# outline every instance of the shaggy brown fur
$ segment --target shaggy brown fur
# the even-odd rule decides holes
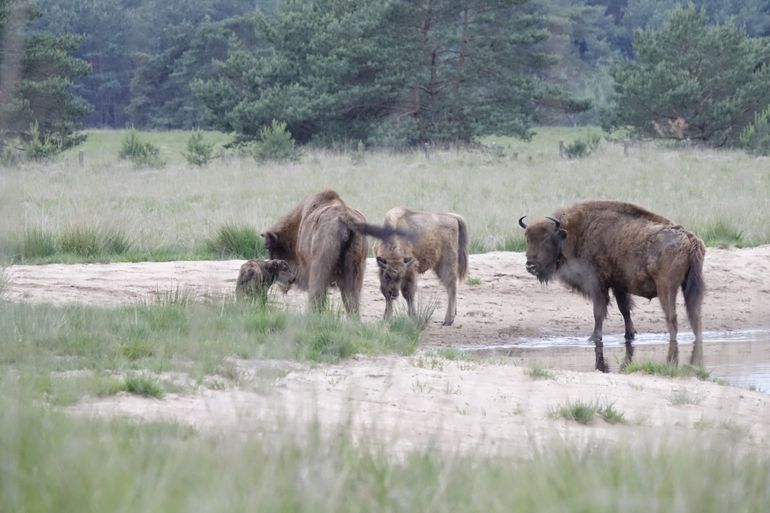
[[[625,322],[626,355],[624,365],[631,361],[633,356],[632,341],[636,332],[630,316],[632,305],[630,294],[650,299],[658,296],[664,313],[669,333],[668,362],[676,365],[678,361],[676,298],[678,287],[683,289],[688,317],[695,337],[691,364],[702,365],[701,307],[705,289],[702,270],[706,248],[699,238],[665,218],[632,204],[609,201],[587,201],[555,212],[554,217],[526,226],[521,218],[518,223],[526,229],[527,249],[527,270],[544,283],[555,277],[573,289],[592,299],[595,325],[590,339],[596,345],[596,369],[608,371],[603,357],[602,325],[607,313],[610,288]]]
[[[306,197],[294,208],[280,219],[263,234],[270,258],[287,260],[295,277],[295,285],[303,290],[308,290],[309,309],[316,310],[324,308],[328,288],[334,284],[339,288],[343,303],[348,313],[357,315],[359,306],[368,249],[367,235],[382,238],[396,233],[393,229],[366,224],[363,214],[349,206],[333,190],[326,190]]]
[[[265,298],[270,287],[277,282],[279,286],[284,293],[288,291],[295,279],[287,262],[283,260],[261,260],[253,259],[247,261],[241,266],[236,283],[236,295],[238,299],[251,298]]]
[[[398,298],[399,289],[407,302],[409,315],[415,316],[414,298],[416,290],[417,275],[433,269],[446,289],[448,296],[448,303],[444,321],[445,326],[452,325],[456,312],[456,288],[458,279],[463,279],[467,273],[468,259],[468,237],[466,224],[461,216],[450,213],[425,213],[398,207],[386,212],[384,226],[395,228],[414,235],[412,239],[396,236],[375,244],[375,253],[379,269],[380,287],[386,300],[385,319],[389,318],[392,314],[394,300]]]

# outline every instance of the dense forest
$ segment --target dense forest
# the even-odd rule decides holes
[[[257,138],[262,128],[279,119],[299,143],[327,144],[342,141],[360,141],[387,146],[407,146],[426,141],[469,141],[488,133],[526,137],[534,124],[602,124],[606,127],[628,127],[637,136],[694,139],[713,146],[736,146],[759,137],[770,116],[770,4],[765,0],[700,0],[688,3],[671,0],[3,0],[0,4],[0,126],[2,138],[56,136],[61,148],[76,143],[78,127],[216,129],[234,133],[242,140]]]

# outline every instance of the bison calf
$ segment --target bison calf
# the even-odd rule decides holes
[[[624,365],[632,361],[635,330],[630,314],[632,303],[630,295],[637,295],[649,299],[658,297],[663,310],[669,334],[668,363],[678,365],[676,297],[678,288],[682,287],[688,316],[695,338],[691,359],[691,364],[702,365],[701,307],[705,291],[702,269],[705,255],[705,246],[699,238],[665,218],[632,204],[609,201],[587,201],[558,211],[551,217],[527,226],[521,217],[518,222],[525,232],[527,242],[526,269],[543,283],[556,277],[569,287],[593,299],[594,329],[589,339],[595,343],[596,370],[608,371],[603,355],[602,326],[605,318],[611,289],[625,324],[626,355]]]
[[[467,273],[468,259],[468,241],[467,228],[463,218],[458,215],[449,213],[427,213],[414,211],[401,207],[392,209],[386,213],[384,225],[412,235],[407,237],[397,235],[388,238],[375,246],[375,255],[379,269],[380,287],[386,300],[385,319],[392,315],[393,303],[401,291],[407,303],[409,315],[415,316],[414,298],[416,290],[417,275],[433,269],[448,293],[448,304],[443,324],[447,326],[453,323],[456,312],[456,286],[458,279],[463,279]]]
[[[236,298],[241,299],[249,298],[265,300],[269,289],[272,284],[277,282],[279,286],[284,293],[288,291],[294,280],[293,275],[287,262],[283,260],[261,260],[254,259],[246,261],[241,267],[236,283]]]

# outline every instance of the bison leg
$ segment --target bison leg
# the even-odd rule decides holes
[[[592,334],[589,338],[589,341],[593,341],[595,345],[595,369],[604,372],[609,372],[609,368],[606,364],[603,354],[603,345],[602,340],[603,322],[607,314],[607,306],[609,302],[608,290],[599,290],[598,285],[594,290],[593,296],[594,330]]]
[[[444,256],[439,264],[435,269],[436,274],[447,292],[448,298],[447,308],[443,325],[448,326],[452,325],[456,314],[456,296],[458,276],[457,269],[457,255],[453,253],[450,255]]]
[[[632,306],[630,295],[626,292],[613,287],[613,293],[616,299],[617,305],[620,312],[623,317],[625,326],[625,357],[621,369],[632,362],[634,349],[633,346],[633,341],[635,337],[636,331],[631,318],[630,311]]]
[[[417,278],[415,272],[407,272],[407,274],[403,277],[401,285],[401,292],[407,304],[408,311],[408,315],[412,317],[416,317],[416,311],[414,299],[416,294],[416,288]]]
[[[393,309],[393,301],[391,298],[386,296],[386,305],[383,319],[387,320],[392,317]]]
[[[670,286],[670,280],[664,279],[656,283],[657,291],[660,303],[663,310],[669,334],[669,348],[667,358],[668,363],[675,366],[678,365],[678,345],[677,338],[678,332],[676,306],[676,300],[677,288]]]

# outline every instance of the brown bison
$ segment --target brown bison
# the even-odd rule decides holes
[[[264,260],[252,259],[245,262],[240,268],[238,277],[236,283],[236,297],[239,299],[249,298],[254,299],[266,299],[267,293],[270,287],[277,282],[283,292],[287,292],[295,279],[288,264],[285,260]]]
[[[379,269],[380,288],[386,300],[385,319],[389,318],[392,314],[394,300],[398,298],[399,289],[407,302],[409,315],[415,316],[414,298],[416,290],[417,275],[433,269],[448,293],[448,304],[443,324],[447,326],[453,323],[456,312],[456,288],[458,279],[463,279],[467,273],[468,261],[468,239],[466,223],[461,216],[450,213],[425,213],[398,207],[392,209],[386,213],[384,225],[411,234],[409,238],[396,235],[376,244],[375,253]]]
[[[327,289],[334,284],[338,287],[346,312],[357,316],[368,250],[367,234],[379,238],[395,234],[395,230],[367,224],[363,215],[346,204],[334,190],[326,190],[308,196],[267,230],[263,234],[270,259],[286,260],[291,268],[298,288],[308,291],[308,302],[311,310],[323,309],[326,301]]]
[[[524,228],[527,242],[526,269],[544,283],[556,277],[569,287],[592,299],[595,325],[590,340],[595,343],[596,369],[608,372],[603,356],[602,325],[607,313],[610,288],[625,322],[626,355],[624,365],[632,360],[635,331],[630,312],[632,307],[631,294],[650,299],[658,296],[664,313],[669,333],[668,363],[678,365],[676,297],[678,288],[682,287],[688,316],[695,338],[691,359],[691,364],[702,365],[701,307],[705,289],[702,270],[706,248],[699,238],[665,218],[632,204],[610,201],[587,201],[558,211],[551,217],[528,226],[519,218],[519,225]]]

